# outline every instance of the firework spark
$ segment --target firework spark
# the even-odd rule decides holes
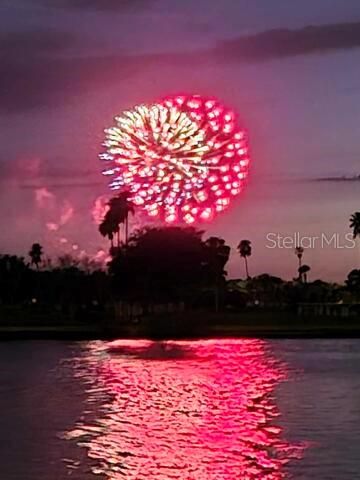
[[[244,130],[237,126],[235,114],[214,99],[204,98],[196,95],[169,97],[151,106],[141,105],[115,118],[115,126],[105,130],[106,138],[104,145],[107,151],[99,156],[109,165],[102,173],[111,177],[110,188],[114,190],[126,190],[130,192],[132,202],[146,211],[148,215],[162,219],[169,223],[180,221],[190,224],[198,220],[211,220],[216,212],[221,212],[229,206],[232,197],[236,196],[242,191],[248,172],[249,160],[247,138]]]

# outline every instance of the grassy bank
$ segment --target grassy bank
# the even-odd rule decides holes
[[[33,313],[29,316],[27,311],[18,308],[10,314],[7,310],[7,317],[1,315],[0,328],[0,340],[17,339],[67,339],[72,340],[124,338],[151,338],[155,339],[178,338],[246,337],[281,338],[334,337],[360,337],[360,318],[356,317],[341,318],[337,317],[299,317],[294,313],[286,311],[246,311],[239,313],[214,313],[201,311],[156,315],[145,317],[137,323],[125,322],[117,320],[100,313],[90,318],[75,319],[68,315],[62,315],[58,312],[39,315]],[[4,309],[0,310],[0,314],[4,314]]]

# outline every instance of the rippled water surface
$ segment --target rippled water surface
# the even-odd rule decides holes
[[[131,341],[68,343],[54,342],[21,342],[0,344],[0,440],[1,480],[49,480],[66,479],[160,480],[305,479],[360,479],[360,352],[358,340],[220,340],[155,343],[145,341]]]

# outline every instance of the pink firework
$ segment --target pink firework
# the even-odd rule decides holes
[[[171,96],[155,104],[138,106],[115,118],[115,126],[105,130],[106,138],[104,145],[108,150],[99,157],[109,164],[102,174],[111,176],[110,188],[114,190],[129,191],[133,203],[146,211],[149,216],[164,220],[168,223],[181,222],[191,224],[198,220],[211,220],[216,212],[221,212],[229,206],[231,199],[241,193],[248,174],[249,160],[247,137],[245,131],[237,125],[235,114],[215,99],[204,98],[198,95],[184,96]]]

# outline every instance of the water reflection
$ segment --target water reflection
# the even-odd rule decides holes
[[[258,340],[211,340],[213,341],[156,343],[141,341],[91,342],[86,347],[83,357],[78,358],[77,374],[88,382],[88,409],[74,430],[66,434],[67,439],[74,439],[87,449],[88,457],[93,460],[92,472],[113,480],[173,479],[190,480],[216,480],[251,479],[278,480],[287,478],[286,463],[301,456],[303,449],[284,440],[281,428],[275,422],[279,414],[273,395],[275,386],[286,377],[286,367],[275,360],[267,350],[266,342]]]

